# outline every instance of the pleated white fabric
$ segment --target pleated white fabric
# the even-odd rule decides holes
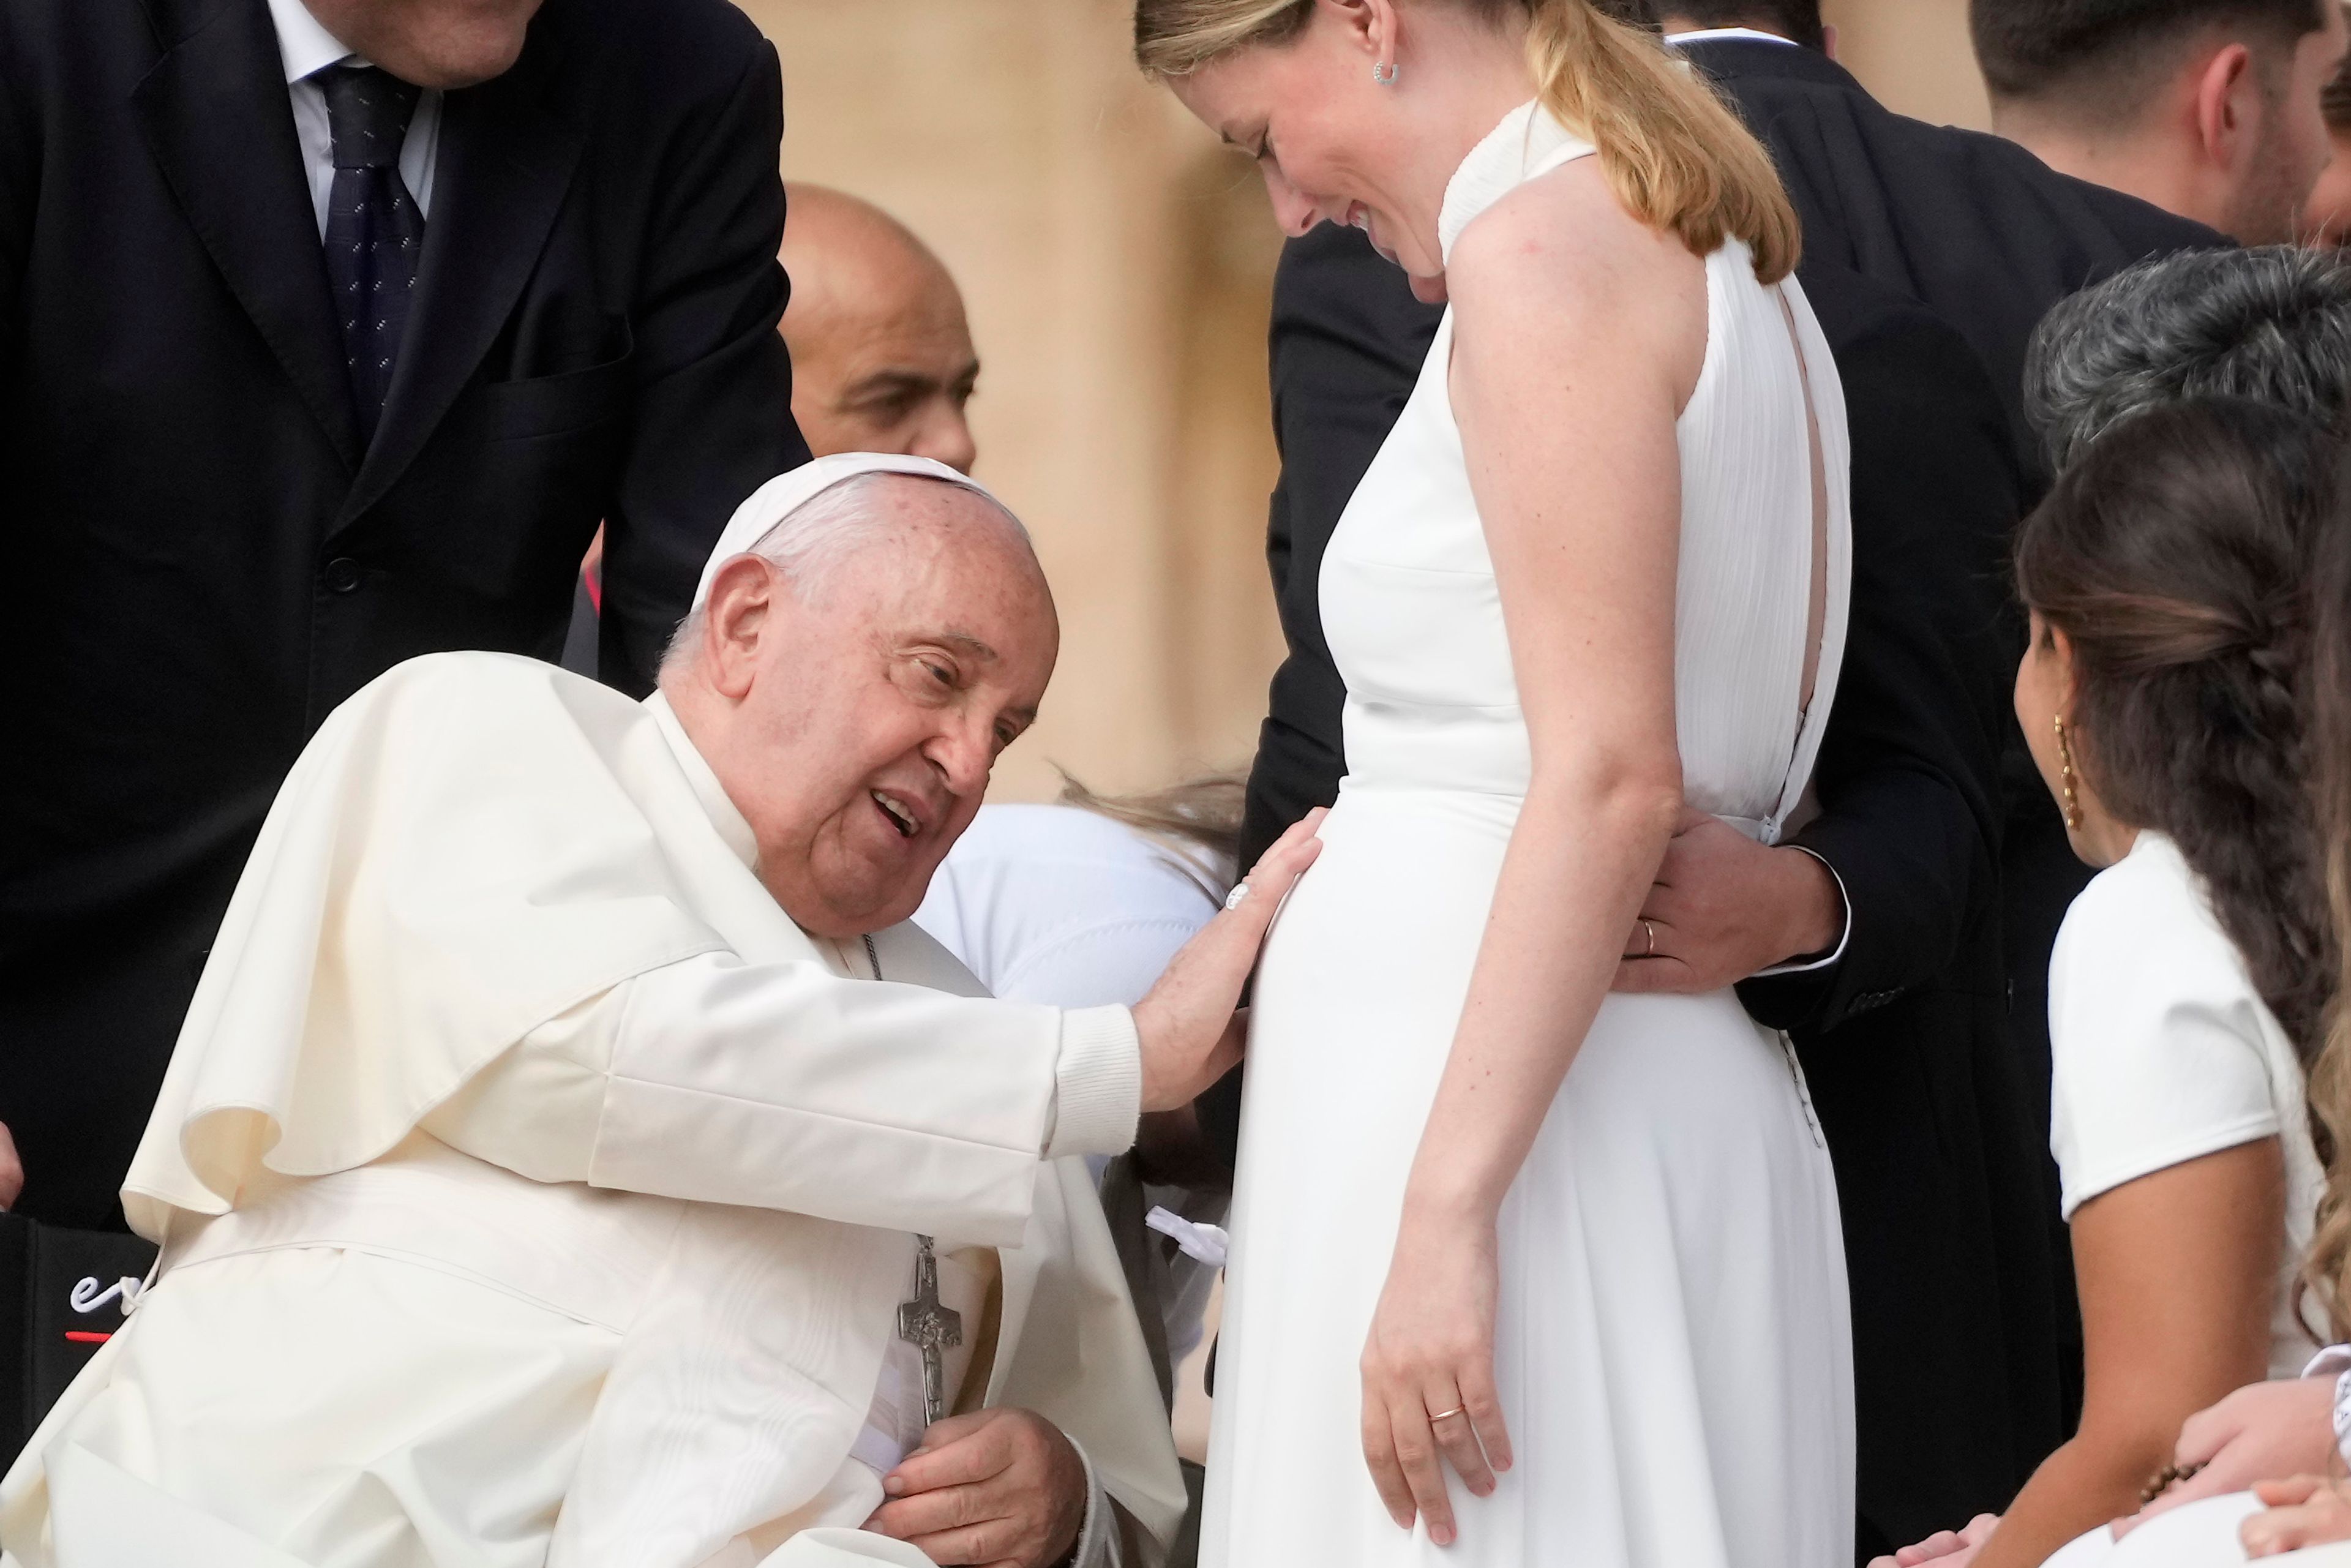
[[[1447,394],[1451,316],[1446,317],[1412,398],[1343,517],[1322,569],[1324,627],[1347,685],[1345,781],[1317,861],[1277,923],[1258,981],[1202,1560],[1227,1568],[1447,1563],[1447,1568],[1821,1568],[1852,1551],[1853,1462],[1848,1306],[1834,1179],[1792,1054],[1724,993],[1695,998],[1613,998],[1604,1006],[1501,1214],[1498,1374],[1520,1463],[1484,1500],[1455,1489],[1461,1538],[1445,1551],[1396,1529],[1381,1509],[1360,1452],[1358,1355],[1390,1258],[1405,1179],[1452,1038],[1531,766],[1503,619]],[[1679,427],[1685,497],[1677,632],[1677,721],[1689,800],[1771,841],[1802,800],[1840,667],[1849,575],[1844,412],[1832,361],[1798,287],[1766,290],[1737,243],[1708,261],[1709,338],[1702,376]],[[1501,193],[1592,150],[1529,103],[1475,149],[1449,186],[1442,228],[1446,246]],[[1826,559],[1817,562],[1803,388],[1808,374],[1830,478]],[[1825,632],[1809,716],[1801,695],[1814,572],[1826,582]]]

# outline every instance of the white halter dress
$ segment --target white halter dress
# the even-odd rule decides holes
[[[1320,580],[1325,632],[1347,685],[1345,780],[1319,858],[1277,921],[1258,979],[1201,1560],[1225,1567],[1826,1568],[1852,1553],[1854,1493],[1848,1301],[1834,1179],[1792,1051],[1742,1011],[1733,995],[1610,998],[1604,1005],[1501,1212],[1497,1373],[1519,1463],[1483,1500],[1453,1481],[1459,1542],[1441,1551],[1385,1516],[1361,1457],[1359,1356],[1391,1254],[1407,1170],[1446,1060],[1531,766],[1503,616],[1448,395],[1449,312],[1408,402],[1336,528]],[[1709,257],[1704,370],[1678,425],[1684,509],[1677,609],[1676,714],[1687,800],[1773,842],[1802,799],[1840,667],[1849,575],[1844,410],[1828,349],[1796,284],[1762,287],[1736,241]],[[1502,193],[1593,150],[1529,103],[1473,150],[1447,187],[1441,228],[1445,246]],[[1813,701],[1802,695],[1815,561],[1807,374],[1828,478],[1824,625]]]

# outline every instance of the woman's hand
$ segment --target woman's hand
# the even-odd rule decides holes
[[[2240,1539],[2249,1559],[2271,1556],[2320,1544],[2351,1540],[2351,1489],[2313,1474],[2286,1479],[2263,1481],[2253,1488],[2256,1496],[2268,1507],[2268,1511],[2248,1517],[2240,1527]]]
[[[1890,1556],[1873,1558],[1868,1568],[1966,1568],[2000,1524],[2000,1515],[1979,1514],[1960,1531],[1943,1531]]]
[[[1510,1469],[1512,1456],[1493,1376],[1499,1250],[1493,1215],[1415,1216],[1409,1204],[1362,1359],[1362,1436],[1365,1458],[1379,1493],[1399,1528],[1410,1529],[1416,1514],[1426,1518],[1430,1540],[1440,1546],[1451,1544],[1457,1533],[1440,1458],[1481,1498],[1495,1490],[1494,1472]]]
[[[1269,848],[1245,881],[1247,894],[1217,915],[1180,950],[1151,990],[1133,1009],[1142,1056],[1144,1112],[1167,1111],[1187,1104],[1239,1062],[1247,1018],[1235,1008],[1277,910],[1297,879],[1311,865],[1322,847],[1315,834],[1328,810],[1317,808]]]
[[[2182,1426],[2175,1456],[2176,1467],[2196,1473],[2164,1491],[2138,1514],[2114,1526],[2118,1538],[2148,1519],[2190,1501],[2249,1490],[2257,1482],[2300,1475],[2324,1473],[2339,1468],[2332,1423],[2335,1377],[2326,1376],[2255,1383],[2241,1388],[2190,1418]]]

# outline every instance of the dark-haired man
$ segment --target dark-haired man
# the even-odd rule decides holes
[[[2002,138],[1921,122],[1889,111],[1833,57],[1834,34],[1823,24],[1820,0],[1645,0],[1678,47],[1722,87],[1772,153],[1803,225],[1805,254],[1859,273],[1923,303],[1968,338],[2008,410],[2017,452],[2030,481],[2040,478],[2040,454],[2019,402],[2026,342],[2037,320],[2055,300],[2148,256],[2226,243],[2221,233],[2101,184],[2059,174]]]
[[[2255,246],[2294,240],[2305,202],[2333,152],[2320,97],[2346,52],[2345,16],[2338,0],[1970,0],[1971,32],[1991,99],[1995,129],[2059,171],[2140,197]]]

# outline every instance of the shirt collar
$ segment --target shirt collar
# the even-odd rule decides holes
[[[643,703],[716,832],[746,867],[756,868],[758,848],[754,831],[683,727],[664,695],[657,690]]]
[[[1746,27],[1727,27],[1698,30],[1667,35],[1666,42],[1677,47],[1707,42],[1737,40],[1759,42],[1799,47],[1795,41],[1769,32]]]
[[[353,52],[318,21],[301,0],[268,0],[268,7],[276,32],[287,81],[289,85],[352,56]]]

